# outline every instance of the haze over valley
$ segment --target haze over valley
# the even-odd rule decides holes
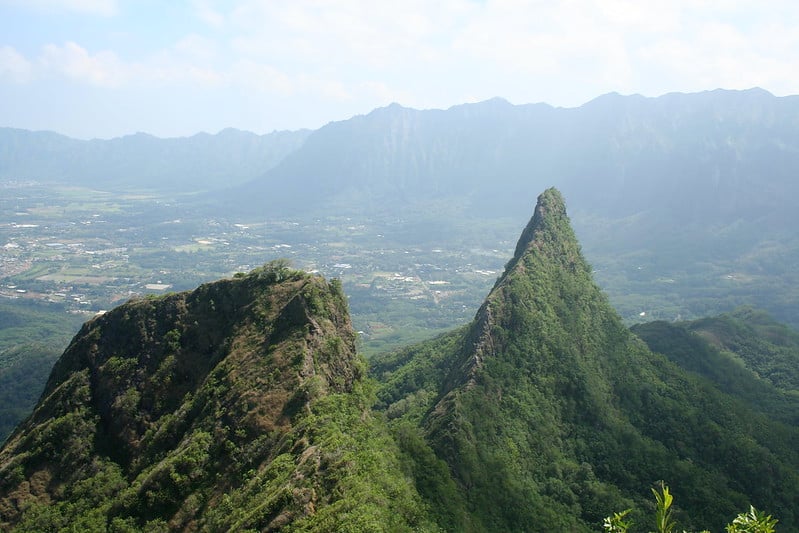
[[[567,196],[577,232],[599,282],[625,321],[690,319],[750,304],[767,310],[783,321],[797,326],[795,260],[797,253],[795,189],[796,137],[791,126],[799,119],[799,104],[795,98],[779,98],[757,89],[647,98],[605,95],[577,109],[511,105],[499,99],[437,111],[418,111],[394,105],[313,131],[259,136],[231,132],[181,139],[127,137],[108,141],[76,141],[49,134],[2,130],[16,154],[2,165],[5,295],[67,302],[70,309],[97,312],[134,295],[168,288],[180,290],[284,256],[300,268],[342,278],[350,296],[355,322],[366,343],[402,329],[410,336],[463,323],[501,270],[521,220],[530,215],[530,192],[555,184]],[[229,163],[231,138],[241,139],[250,151],[239,150],[238,165]],[[392,307],[421,319],[399,317]],[[52,162],[49,172],[40,165],[43,159]],[[199,166],[195,154],[207,160]]]

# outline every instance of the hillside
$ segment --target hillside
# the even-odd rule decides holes
[[[683,368],[711,381],[722,391],[745,401],[752,408],[776,419],[795,426],[799,425],[799,392],[797,376],[799,372],[799,334],[774,320],[766,313],[748,308],[740,308],[731,313],[687,322],[669,323],[660,321],[633,326],[632,331],[647,343],[650,349],[663,354]]]
[[[442,337],[375,360],[373,370],[381,382],[380,405],[400,436],[417,478],[417,486],[434,508],[452,502],[439,519],[452,531],[597,531],[609,509],[638,508],[635,522],[645,528],[648,490],[660,479],[669,483],[678,497],[680,528],[720,530],[735,513],[750,503],[773,512],[787,531],[797,527],[796,497],[799,493],[799,456],[792,445],[798,430],[756,413],[733,394],[726,394],[651,351],[625,328],[593,281],[567,217],[562,196],[553,188],[543,193],[507,267],[470,325]]]
[[[213,531],[253,529],[270,531],[290,526],[293,531],[378,531],[425,527],[424,506],[400,468],[397,448],[380,419],[370,413],[371,394],[364,378],[364,363],[354,354],[355,339],[340,286],[275,263],[236,278],[203,285],[194,291],[132,301],[86,323],[56,364],[41,399],[30,418],[17,429],[0,452],[0,527],[17,531],[46,530],[121,531]]]
[[[71,338],[80,326],[82,319],[79,315],[66,314],[62,306],[40,304],[3,299],[0,303],[0,444],[4,441],[14,428],[31,413],[43,389],[51,368]]]
[[[778,322],[764,312],[749,308],[740,308],[732,312],[716,317],[701,319],[686,324],[687,328],[721,350],[737,356],[753,373],[785,392],[799,392],[799,333]]]
[[[356,339],[340,282],[289,269],[284,260],[185,292],[135,299],[87,322],[57,361],[32,415],[11,434],[0,453],[0,527],[5,530],[190,531],[596,531],[610,513],[631,507],[639,531],[645,531],[650,515],[650,488],[663,479],[675,493],[680,528],[718,530],[751,504],[779,518],[781,531],[799,528],[799,453],[794,445],[799,434],[792,374],[797,336],[751,309],[716,319],[683,324],[654,323],[654,338],[668,341],[653,351],[625,326],[595,282],[572,228],[561,193],[552,187],[542,194],[510,260],[471,322],[438,338],[371,360],[372,381],[355,349]]]

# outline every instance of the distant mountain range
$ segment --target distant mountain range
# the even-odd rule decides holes
[[[723,222],[745,218],[795,215],[793,202],[799,187],[793,171],[799,162],[799,97],[778,98],[758,88],[746,91],[716,91],[694,94],[672,94],[657,98],[608,94],[577,108],[567,109],[540,104],[514,106],[501,99],[437,110],[420,111],[393,105],[345,121],[332,123],[312,133],[301,147],[259,179],[242,187],[240,198],[265,209],[300,211],[332,205],[359,212],[390,209],[398,210],[434,199],[465,198],[464,209],[474,214],[525,216],[531,199],[529,192],[554,184],[564,191],[574,211],[618,218],[644,213],[691,222]]]
[[[776,97],[759,88],[743,91],[720,90],[691,94],[670,94],[656,98],[607,94],[576,108],[555,108],[545,104],[512,105],[501,98],[439,110],[413,110],[396,104],[317,129],[259,135],[231,129],[183,138],[161,139],[143,133],[107,140],[80,141],[52,133],[0,128],[0,180],[27,179],[101,187],[136,187],[185,191],[233,189],[221,198],[215,191],[209,203],[235,202],[238,209],[256,213],[300,215],[333,207],[357,213],[383,213],[438,201],[457,202],[469,215],[526,217],[532,191],[553,185],[563,190],[578,221],[582,215],[617,220],[635,216],[644,221],[651,215],[662,224],[678,218],[681,226],[756,221],[772,229],[798,217],[799,180],[794,179],[799,161],[799,97]]]
[[[131,190],[153,189],[174,193],[190,193],[244,182],[258,177],[299,147],[311,132],[306,130],[259,135],[233,129],[226,129],[214,135],[202,133],[186,138],[161,139],[143,133],[107,140],[76,140],[51,132],[37,132],[8,128],[0,128],[0,182],[12,180],[63,184],[113,190],[126,189]]]

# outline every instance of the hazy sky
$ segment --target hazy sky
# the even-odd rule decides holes
[[[514,103],[546,102],[558,106],[574,107],[609,91],[657,96],[671,91],[690,92],[718,88],[738,89],[759,86],[779,95],[799,93],[799,3],[794,0],[454,0],[229,0],[0,0],[0,126],[53,130],[82,138],[106,138],[141,131],[161,136],[179,136],[231,127],[262,133],[278,129],[314,128],[395,102],[414,108],[439,108],[501,96]]]

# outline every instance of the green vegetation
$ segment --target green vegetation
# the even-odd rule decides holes
[[[799,375],[799,334],[776,322],[766,314],[749,308],[741,308],[731,313],[690,322],[669,323],[660,321],[632,326],[632,331],[647,343],[650,349],[663,354],[683,368],[710,381],[720,390],[746,402],[750,408],[775,419],[796,426],[799,422]]]
[[[452,515],[439,521],[445,529],[456,531],[532,530],[587,531],[599,529],[610,508],[647,509],[640,496],[655,480],[676,477],[675,488],[687,496],[671,517],[692,528],[700,525],[721,528],[737,510],[749,503],[774,510],[788,529],[798,520],[792,494],[799,492],[798,457],[792,444],[798,435],[796,427],[775,421],[770,414],[757,414],[734,391],[720,392],[713,384],[690,374],[648,349],[627,331],[594,283],[572,233],[559,194],[547,190],[513,257],[471,326],[390,355],[376,357],[372,366],[381,384],[379,404],[397,432],[407,435],[409,423],[431,452],[416,451],[431,466],[431,457],[445,462],[459,494]],[[641,510],[618,518],[641,523]],[[429,479],[417,476],[417,487],[430,486]],[[433,505],[433,491],[419,490]],[[417,439],[414,449],[425,450]]]
[[[773,527],[773,518],[754,509],[770,509],[788,532],[799,525],[799,453],[794,445],[799,435],[791,374],[793,333],[746,309],[711,323],[651,324],[628,331],[595,283],[572,230],[560,192],[545,190],[503,273],[470,323],[414,346],[375,356],[368,364],[357,353],[342,282],[294,270],[285,259],[188,291],[134,299],[86,323],[54,367],[37,408],[0,451],[0,527],[10,530],[164,531],[168,530],[403,531],[633,531],[634,524],[653,525],[658,533],[700,529]],[[655,491],[655,505],[644,496],[661,479],[671,479],[679,506],[665,484]],[[729,520],[751,504],[750,512]]]
[[[0,407],[0,441],[4,441],[11,432],[23,419],[29,415],[38,400],[53,363],[61,353],[61,349],[39,344],[20,344],[16,346],[0,351]]]
[[[71,315],[64,312],[63,306],[55,304],[45,304],[28,301],[8,301],[0,300],[0,349],[6,349],[28,343],[46,343],[63,349],[85,319],[86,315]]]
[[[749,512],[740,514],[736,517],[731,524],[727,525],[726,529],[727,533],[774,533],[776,529],[777,520],[762,512],[757,511],[754,507],[750,506]]]
[[[726,533],[774,533],[778,520],[763,512],[758,511],[751,505],[748,512],[739,514],[725,528]],[[677,529],[677,524],[673,517],[673,503],[674,499],[667,486],[661,481],[659,490],[652,489],[656,504],[654,520],[655,526],[655,533],[674,533]],[[632,510],[628,509],[606,517],[603,522],[603,530],[608,533],[627,533],[634,523],[626,518]],[[702,533],[709,533],[705,529]]]
[[[393,531],[406,529],[433,530],[425,506],[402,467],[400,450],[380,417],[370,413],[374,388],[365,377],[365,363],[354,354],[355,340],[340,283],[292,270],[286,261],[275,261],[244,275],[202,286],[194,291],[132,301],[87,323],[55,366],[38,407],[0,453],[0,513],[3,528],[15,530],[150,531],[161,529],[243,530],[287,528],[293,531]]]
[[[78,328],[84,317],[66,314],[62,306],[39,304],[35,302],[16,302],[12,304],[0,300],[0,442],[4,441],[15,427],[30,414],[42,391],[52,366]]]
[[[766,312],[744,307],[718,317],[697,320],[687,325],[688,330],[699,335],[726,353],[739,359],[748,368],[757,375],[782,390],[799,392],[799,333],[776,321]]]

